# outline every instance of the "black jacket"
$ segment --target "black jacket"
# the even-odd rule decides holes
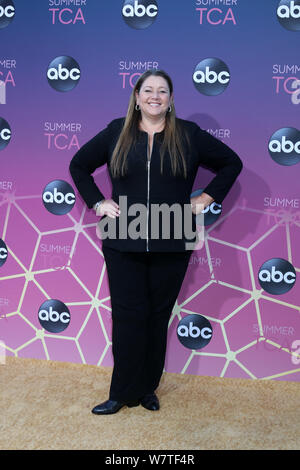
[[[72,159],[69,167],[72,178],[81,196],[89,208],[105,197],[95,183],[92,174],[98,167],[107,164],[113,188],[111,198],[120,205],[121,214],[114,219],[106,215],[101,218],[99,226],[107,221],[117,232],[109,231],[108,238],[103,237],[102,244],[122,251],[184,251],[188,250],[186,243],[193,241],[197,242],[198,238],[187,237],[183,225],[182,236],[174,235],[174,220],[171,209],[168,225],[170,229],[170,235],[163,235],[163,226],[165,222],[159,224],[159,234],[157,238],[151,233],[151,213],[153,205],[167,203],[169,208],[175,203],[181,207],[184,214],[184,207],[190,214],[190,218],[184,220],[191,221],[192,229],[196,234],[196,216],[191,212],[190,199],[193,185],[199,165],[211,169],[216,175],[203,191],[213,197],[216,203],[221,203],[232,186],[243,167],[242,162],[237,154],[225,144],[216,138],[193,122],[176,118],[189,136],[190,146],[184,139],[186,161],[188,171],[187,180],[183,175],[174,177],[172,173],[169,152],[164,157],[163,175],[160,174],[160,155],[159,151],[164,131],[154,134],[153,145],[150,163],[147,162],[147,152],[148,136],[146,132],[140,131],[137,145],[128,152],[128,172],[125,177],[113,178],[109,166],[110,160],[124,122],[124,117],[114,120],[104,129],[82,146]],[[127,228],[141,213],[136,211],[134,215],[129,215],[123,203],[126,199],[127,209],[134,203],[144,204],[146,211],[141,219],[142,223],[139,227],[143,235],[135,240],[127,235],[121,239],[119,230],[122,216]],[[101,227],[102,236],[108,230]]]

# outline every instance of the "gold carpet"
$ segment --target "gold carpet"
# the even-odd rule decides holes
[[[112,369],[87,365],[42,360],[7,357],[6,364],[0,365],[1,403],[1,423],[0,449],[54,449],[156,450],[283,449],[300,449],[300,385],[296,382],[218,378],[212,377],[164,373],[157,393],[161,406],[160,411],[150,411],[140,406],[132,408],[124,407],[116,414],[103,416],[92,415],[91,408],[107,399]]]

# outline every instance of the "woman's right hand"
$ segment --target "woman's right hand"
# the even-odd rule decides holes
[[[106,215],[109,217],[114,218],[119,216],[120,212],[119,205],[112,199],[105,199],[98,207],[96,213],[97,216],[102,216]]]

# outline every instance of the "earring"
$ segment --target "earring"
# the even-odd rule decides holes
[[[137,103],[135,106],[135,110],[139,111],[140,109],[140,107]]]
[[[168,111],[170,113],[172,110],[172,108],[170,104]]]

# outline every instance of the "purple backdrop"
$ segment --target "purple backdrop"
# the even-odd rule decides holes
[[[278,163],[272,158],[268,148],[271,136],[280,129],[295,128],[294,145],[300,155],[299,116],[300,92],[298,53],[300,14],[291,15],[291,5],[300,5],[299,1],[252,1],[230,0],[226,2],[205,0],[139,1],[136,5],[157,6],[156,16],[140,17],[127,17],[127,23],[122,13],[124,1],[113,2],[41,0],[31,2],[0,0],[0,33],[1,39],[0,70],[0,119],[0,133],[9,126],[11,133],[10,140],[0,139],[0,237],[7,246],[7,257],[0,269],[0,342],[3,354],[27,357],[112,366],[111,337],[111,309],[107,277],[100,243],[95,230],[97,220],[93,212],[87,209],[77,192],[75,206],[65,215],[53,215],[43,206],[42,195],[45,186],[53,180],[62,179],[74,186],[68,171],[69,162],[78,149],[113,119],[125,115],[130,94],[137,77],[148,68],[163,68],[174,80],[176,113],[180,118],[193,120],[234,149],[244,162],[244,169],[223,204],[221,216],[206,228],[204,248],[192,254],[189,268],[170,320],[165,371],[201,375],[300,381],[300,325],[299,280],[284,294],[271,294],[261,287],[258,278],[260,268],[269,259],[282,258],[291,264],[297,276],[300,270],[299,227],[299,164],[288,164],[289,153],[285,151],[286,164]],[[199,92],[192,80],[195,68],[204,58],[218,58],[226,64],[230,72],[230,82],[221,94],[209,96]],[[177,338],[177,323],[188,314],[199,314],[208,319],[213,329],[212,339],[206,347],[196,350],[187,349]],[[50,63],[59,56],[71,56],[80,67],[80,79],[71,90],[62,92],[50,85],[47,74]],[[39,308],[48,299],[60,299],[68,308],[72,319],[64,331],[53,333],[41,327],[38,316]],[[106,167],[96,170],[95,179],[105,196],[110,197],[111,187]],[[193,190],[204,187],[214,175],[200,167]],[[278,8],[286,6],[286,19],[279,21]],[[124,4],[134,7],[135,2],[127,0]]]

